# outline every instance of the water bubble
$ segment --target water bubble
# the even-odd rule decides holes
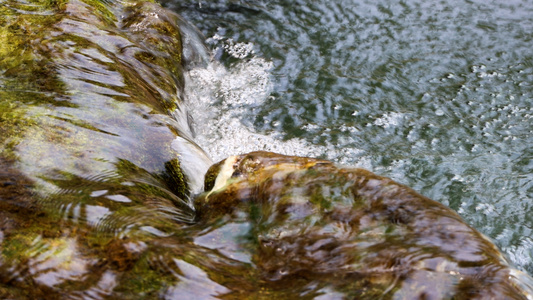
[[[216,34],[211,38],[214,40],[223,40],[223,37],[221,35],[217,34]]]
[[[226,45],[225,43],[224,48],[227,52],[227,53],[236,58],[241,59],[242,59],[254,53],[253,47],[253,43],[234,43],[233,39],[228,39]]]
[[[381,117],[376,119],[373,124],[377,126],[380,126],[386,128],[393,127],[399,125],[399,122],[403,119],[403,115],[399,113],[393,112],[389,112],[391,113],[386,113]]]
[[[470,69],[472,73],[476,73],[480,71],[481,70],[485,69],[487,67],[484,65],[472,65]]]

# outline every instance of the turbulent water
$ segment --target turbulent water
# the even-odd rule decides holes
[[[213,59],[210,63],[192,68],[187,75],[187,100],[195,118],[197,141],[216,160],[235,154],[256,150],[269,150],[283,153],[327,158],[341,164],[361,166],[410,186],[427,196],[448,205],[475,227],[493,239],[519,268],[533,275],[533,149],[533,109],[533,3],[526,1],[363,1],[228,1],[165,1],[164,5],[178,12],[201,30]]]

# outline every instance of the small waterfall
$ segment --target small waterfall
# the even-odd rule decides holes
[[[217,34],[207,39],[207,43],[217,45],[211,52],[205,47],[198,36],[184,38],[189,42],[184,44],[184,52],[204,61],[196,60],[185,74],[185,102],[188,110],[193,117],[193,126],[195,133],[195,142],[210,155],[213,161],[219,161],[229,156],[258,150],[274,152],[287,155],[314,157],[322,157],[343,164],[356,164],[363,167],[370,167],[369,163],[363,160],[355,162],[351,159],[360,151],[355,148],[338,149],[335,145],[329,143],[325,145],[314,145],[305,140],[296,138],[285,140],[279,132],[259,132],[255,130],[253,124],[255,116],[263,104],[271,99],[272,84],[271,71],[273,67],[272,63],[265,59],[255,55],[253,43],[236,43],[230,38]],[[228,68],[216,59],[223,55],[229,55],[234,62]],[[190,29],[186,28],[185,33],[193,33]]]

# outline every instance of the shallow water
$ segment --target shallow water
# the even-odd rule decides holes
[[[145,1],[118,2],[84,1],[37,1],[33,2],[10,0],[0,4],[0,299],[101,299],[111,295],[115,298],[150,297],[170,288],[164,284],[179,281],[174,274],[161,271],[165,268],[148,266],[159,263],[177,268],[183,256],[167,248],[164,255],[156,253],[167,246],[176,249],[175,243],[186,244],[177,236],[167,242],[163,241],[194,221],[195,215],[189,191],[198,193],[204,181],[189,180],[205,171],[211,162],[190,139],[191,133],[187,116],[180,97],[183,90],[182,47],[180,35],[180,17],[156,4]],[[190,164],[190,156],[194,156],[194,164]]]
[[[202,31],[215,62],[189,72],[188,100],[196,120],[197,141],[216,160],[235,154],[256,150],[270,150],[283,153],[327,158],[341,164],[361,166],[410,186],[424,195],[448,205],[476,228],[493,239],[519,268],[533,274],[533,150],[533,109],[533,4],[527,1],[430,1],[255,1],[165,1],[164,5],[178,12]]]

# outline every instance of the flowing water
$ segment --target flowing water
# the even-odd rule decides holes
[[[304,1],[164,1],[164,5],[178,12],[202,31],[214,62],[188,72],[188,103],[196,120],[197,142],[216,160],[253,150],[268,150],[283,153],[327,158],[341,164],[361,166],[410,186],[425,195],[449,206],[480,231],[492,238],[519,268],[533,274],[533,39],[533,3],[526,1],[475,1],[459,0],[437,1]]]
[[[267,150],[294,155],[326,158],[340,165],[360,166],[403,183],[457,211],[464,219],[492,239],[519,268],[533,275],[533,165],[532,138],[533,60],[533,5],[526,2],[443,1],[436,3],[417,1],[237,1],[169,1],[162,3],[198,28],[203,37],[178,16],[148,1],[50,0],[0,0],[0,298],[15,299],[57,298],[68,299],[240,298],[341,297],[345,295],[376,295],[385,298],[415,294],[395,294],[404,287],[398,278],[379,278],[370,270],[371,282],[344,277],[267,279],[260,266],[277,265],[275,254],[262,259],[254,234],[266,229],[243,213],[213,221],[200,220],[192,198],[201,192],[204,172],[213,161],[254,150]],[[355,174],[325,163],[315,163],[334,175],[318,192],[340,196],[313,203],[320,206],[339,199]],[[526,291],[532,287],[531,279],[503,265],[487,265],[487,272],[520,279]],[[317,187],[306,183],[317,175],[311,169],[299,184],[279,184],[282,195]],[[473,265],[459,266],[477,280],[477,258],[487,253],[482,247],[472,249]],[[449,271],[440,293],[449,294],[463,274]],[[416,272],[405,288],[428,287],[431,278]],[[279,165],[283,176],[309,165],[303,157],[304,164]],[[291,197],[294,217],[307,212],[299,206],[305,198]],[[316,226],[314,233],[342,232],[331,226]],[[424,262],[446,268],[447,260],[428,259]],[[380,223],[368,236],[385,234]],[[290,222],[275,223],[285,235]],[[394,221],[409,219],[399,209]],[[328,251],[318,263],[329,265]],[[307,235],[296,235],[305,247]],[[264,221],[270,212],[266,204]],[[387,193],[395,188],[375,191]],[[343,179],[348,184],[336,187]]]

